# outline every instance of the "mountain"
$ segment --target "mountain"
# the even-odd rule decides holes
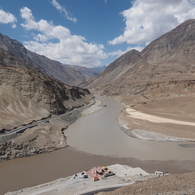
[[[67,66],[65,66],[60,63],[50,59],[42,55],[37,54],[26,49],[22,44],[15,40],[11,39],[8,37],[4,35],[0,34],[0,48],[4,49],[4,50],[8,51],[14,55],[19,57],[19,58],[29,62],[30,65],[31,63],[31,67],[27,67],[33,69],[37,68],[39,70],[43,73],[56,79],[66,84],[73,86],[78,85],[82,82],[85,81],[85,77],[79,72]]]
[[[103,66],[91,68],[88,69],[90,69],[96,73],[98,74],[99,73],[103,71],[106,67],[106,65]]]
[[[194,42],[195,38],[195,20],[188,20],[183,23],[171,31],[163,35],[149,44],[142,52],[132,50],[124,54],[112,63],[102,72],[92,79],[89,84],[90,88],[97,90],[107,95],[116,95],[124,97],[139,95],[149,98],[157,96],[160,97],[172,96],[176,94],[183,95],[190,93],[194,90],[193,83],[195,72],[195,46]]]
[[[59,78],[64,75],[69,82],[76,81],[76,77],[79,73],[76,76],[74,73],[75,79],[71,74],[75,72],[70,68],[64,67],[49,59],[29,51],[24,48],[22,44],[5,36],[0,35],[0,107],[0,161],[20,157],[32,155],[55,150],[67,146],[65,137],[63,131],[67,127],[78,118],[82,109],[92,101],[92,96],[87,89],[83,89],[65,84],[53,78],[55,76],[49,76],[51,73]],[[37,124],[35,126],[22,133],[9,133],[10,130],[33,122]],[[42,123],[35,122],[45,118],[49,118],[46,123],[40,122]],[[62,71],[61,76],[57,76],[58,70]],[[68,70],[68,72],[63,72],[64,70]],[[57,71],[53,71],[55,67]],[[4,134],[6,130],[8,133]]]
[[[126,105],[119,118],[128,129],[124,130],[126,134],[132,136],[132,130],[144,130],[162,134],[169,136],[178,137],[188,139],[195,139],[195,133],[193,125],[178,125],[177,122],[173,124],[158,122],[151,122],[149,120],[144,120],[144,118],[138,119],[132,116],[133,108],[141,113],[147,113],[151,118],[156,116],[168,119],[174,119],[177,121],[183,121],[194,122],[194,111],[193,107],[195,106],[194,98],[195,94],[195,19],[192,20],[188,20],[181,24],[171,31],[165,34],[153,41],[140,52],[135,50],[128,51],[112,63],[102,72],[87,82],[83,83],[83,86],[88,86],[91,91],[104,95],[113,96],[122,102]]]
[[[94,76],[98,74],[89,68],[81,66],[72,65],[68,65],[69,67],[79,72],[84,76],[86,77],[86,80],[89,78]]]

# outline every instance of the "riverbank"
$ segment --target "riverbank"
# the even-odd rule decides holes
[[[100,100],[94,98],[93,101],[94,101],[92,105],[91,103],[91,106],[82,111],[80,116],[82,117],[93,113],[94,112],[98,111],[104,108],[106,105],[103,105],[102,101],[98,101]]]
[[[139,139],[150,141],[186,141],[195,142],[195,132],[194,128],[195,124],[194,122],[190,122],[172,119],[158,116],[147,113],[140,111],[134,109],[127,105],[119,117],[119,124],[122,128],[124,132],[128,135],[132,137],[135,137]],[[170,128],[162,128],[169,126],[170,126]],[[154,126],[159,126],[155,129]],[[180,128],[183,127],[183,129]]]

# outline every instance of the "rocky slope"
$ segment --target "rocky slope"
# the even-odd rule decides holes
[[[0,113],[1,117],[0,122],[0,129],[9,129],[19,125],[27,123],[31,121],[46,117],[50,114],[59,114],[71,109],[77,107],[81,106],[88,102],[89,91],[75,87],[70,87],[59,82],[43,74],[37,70],[32,70],[20,68],[16,68],[4,66],[0,64]],[[13,58],[12,61],[16,67],[18,63],[22,63],[22,59],[15,59]],[[13,57],[12,54],[8,55],[8,54],[3,58],[9,57],[7,58]]]
[[[77,71],[70,67],[62,65],[61,63],[57,62],[46,57],[35,53],[28,50],[20,43],[18,41],[11,39],[8,37],[4,35],[0,34],[0,48],[4,50],[8,51],[15,56],[16,56],[26,61],[30,64],[34,64],[28,67],[28,68],[32,69],[36,68],[41,71],[41,72],[58,80],[66,84],[74,86],[77,85],[86,80],[85,76],[83,75],[78,71]]]
[[[167,195],[171,194],[174,195],[195,194],[195,174],[194,172],[192,173],[187,173],[179,175],[170,175],[151,179],[144,181],[137,182],[134,184],[119,189],[112,192],[103,193],[98,193],[98,195],[130,195],[128,194],[137,195],[163,195]]]

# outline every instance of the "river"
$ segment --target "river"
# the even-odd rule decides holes
[[[98,96],[96,97],[107,105],[104,109],[79,119],[72,125],[68,129],[65,134],[68,139],[68,145],[73,147],[80,151],[81,151],[98,155],[109,156],[120,158],[127,158],[132,157],[141,160],[160,160],[164,161],[173,160],[180,160],[178,161],[190,160],[195,161],[195,142],[193,147],[184,147],[178,142],[167,142],[147,141],[134,138],[126,135],[120,128],[117,118],[122,108],[121,104],[113,99],[106,97]],[[182,142],[183,144],[187,144],[187,142]]]
[[[108,106],[103,108],[103,109],[86,116],[80,118],[66,130],[67,140],[69,147],[57,151],[24,158],[16,159],[0,163],[0,194],[3,194],[8,191],[18,190],[25,187],[28,187],[47,182],[62,177],[66,177],[78,172],[89,169],[94,166],[98,166],[109,165],[118,163],[122,164],[126,164],[133,167],[140,167],[149,172],[153,172],[157,170],[162,171],[167,171],[175,173],[181,173],[191,171],[195,171],[195,147],[185,147],[189,145],[192,146],[192,143],[182,142],[158,142],[144,141],[129,137],[121,130],[118,124],[117,117],[120,113],[122,106],[119,102],[107,97],[98,96],[96,97]]]

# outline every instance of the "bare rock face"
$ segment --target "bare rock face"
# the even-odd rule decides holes
[[[112,96],[117,95],[117,96],[126,97],[138,95],[152,97],[154,93],[157,96],[172,96],[176,94],[183,95],[194,95],[194,88],[189,86],[194,82],[195,66],[195,46],[194,42],[195,38],[195,20],[188,20],[169,32],[160,37],[152,42],[141,52],[134,50],[127,52],[112,63],[101,73],[92,79],[89,83],[90,88],[96,91],[102,92],[104,94]]]

